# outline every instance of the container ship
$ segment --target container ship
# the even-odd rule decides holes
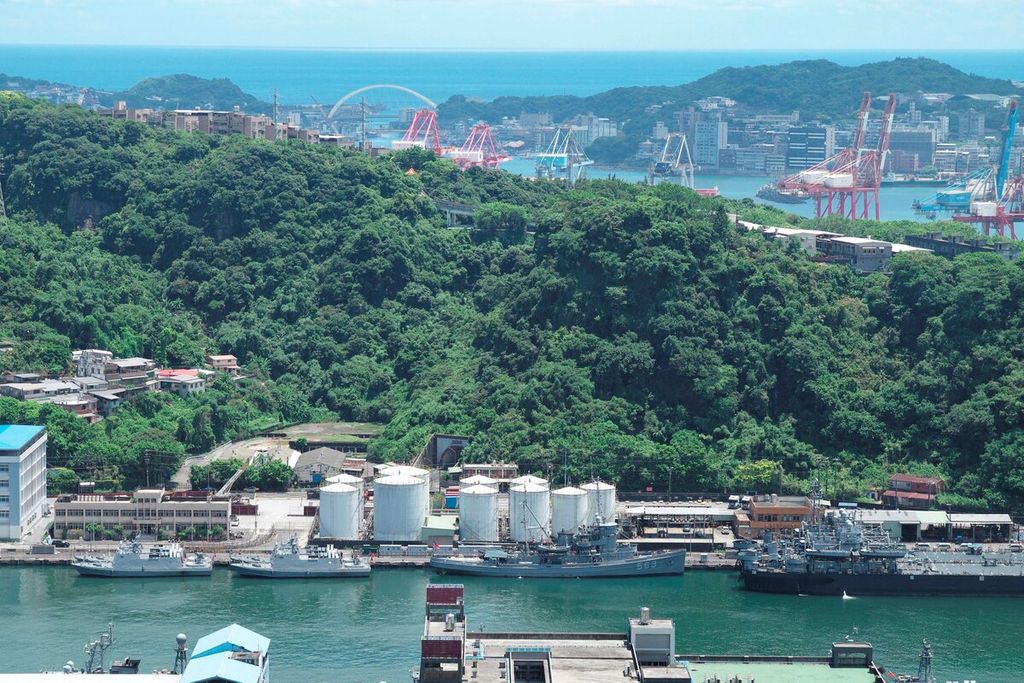
[[[789,204],[798,204],[806,202],[809,198],[809,195],[803,192],[795,190],[782,190],[771,184],[767,184],[760,187],[756,193],[757,197],[771,202]]]
[[[965,544],[958,549],[909,551],[903,544],[893,541],[886,530],[877,525],[867,525],[846,510],[835,515],[806,523],[799,535],[791,539],[773,540],[769,538],[758,547],[740,551],[741,581],[748,591],[805,595],[889,596],[894,595],[929,595],[986,596],[1024,595],[1024,554],[1011,552],[984,552],[981,545]]]

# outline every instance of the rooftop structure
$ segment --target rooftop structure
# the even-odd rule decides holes
[[[727,681],[756,681],[760,683],[816,683],[823,681],[842,683],[883,683],[887,674],[874,662],[871,644],[850,641],[833,643],[828,656],[676,655],[676,629],[672,619],[654,619],[649,608],[641,608],[639,616],[627,620],[625,633],[514,633],[491,627],[487,632],[467,632],[463,586],[435,584],[427,587],[427,612],[421,644],[420,683],[465,683],[471,681],[528,681],[532,683],[620,683],[625,680],[646,683],[723,683]]]

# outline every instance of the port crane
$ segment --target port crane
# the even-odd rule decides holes
[[[695,190],[694,168],[686,136],[678,133],[673,133],[666,138],[662,151],[659,157],[650,164],[647,175],[647,181],[649,185],[654,185],[660,182],[671,181],[678,177],[678,182],[683,186]]]
[[[887,158],[896,103],[896,94],[890,94],[882,117],[878,143],[873,149],[866,146],[867,129],[871,105],[871,94],[865,91],[858,113],[858,121],[852,145],[811,167],[781,179],[776,185],[780,191],[804,193],[814,199],[816,206],[816,216],[839,215],[854,219],[869,219],[880,220],[879,190],[884,166]]]
[[[557,129],[546,151],[536,156],[536,178],[556,179],[564,177],[567,183],[572,186],[585,177],[586,167],[593,164],[593,160],[589,159],[581,146],[575,138],[571,129]]]
[[[415,112],[412,120],[408,128],[400,139],[392,141],[392,148],[398,150],[416,147],[427,149],[433,151],[440,157],[443,152],[437,122],[436,112],[432,109],[420,109]]]
[[[1016,239],[1014,223],[1024,220],[1024,179],[1019,168],[1016,174],[1010,175],[1011,148],[1018,123],[1019,113],[1018,101],[1012,100],[1009,104],[1000,153],[997,164],[976,170],[961,180],[951,184],[925,200],[913,202],[915,210],[932,218],[939,212],[951,213],[954,220],[979,226],[984,235],[989,236],[994,232],[1001,236]]]
[[[499,149],[494,139],[490,125],[479,121],[472,128],[466,140],[461,147],[445,149],[444,156],[451,159],[459,168],[464,170],[474,167],[494,169],[504,162],[508,161],[510,157]]]

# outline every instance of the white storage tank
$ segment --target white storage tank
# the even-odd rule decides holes
[[[584,484],[581,488],[587,492],[588,501],[587,514],[587,525],[593,525],[599,515],[605,523],[615,521],[616,497],[616,490],[614,486],[600,481],[590,483]]]
[[[361,489],[344,483],[334,483],[320,489],[320,522],[319,537],[346,540],[359,540],[362,520],[362,502]]]
[[[588,495],[586,491],[573,487],[564,487],[551,492],[551,536],[555,537],[562,532],[573,533],[581,525],[586,524],[588,508]]]
[[[498,542],[498,489],[480,484],[475,484],[460,489],[459,512],[459,537],[462,542]]]
[[[429,485],[427,480],[418,477],[405,475],[385,475],[374,482],[374,525],[373,540],[378,541],[418,541],[429,504]]]
[[[381,476],[410,476],[429,479],[430,473],[428,470],[408,465],[396,465],[383,470]]]
[[[477,485],[492,486],[497,484],[497,480],[481,474],[477,474],[461,479],[460,482],[460,486],[473,486]]]
[[[360,477],[345,473],[341,473],[326,478],[322,489],[332,484],[345,484],[359,489],[361,495],[364,490],[364,480]]]
[[[549,488],[549,483],[547,480],[531,475],[523,475],[511,480],[511,484],[512,486],[528,484],[531,485],[541,486],[545,488]]]
[[[512,542],[541,542],[548,537],[548,525],[550,514],[549,490],[547,486],[534,483],[523,483],[510,487],[510,503],[509,516],[510,534]]]

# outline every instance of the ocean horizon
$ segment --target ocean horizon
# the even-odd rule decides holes
[[[268,102],[276,88],[285,104],[308,104],[314,99],[331,104],[343,95],[367,84],[393,83],[412,88],[438,103],[455,94],[486,99],[502,96],[567,95],[586,96],[614,88],[631,86],[676,85],[691,82],[725,67],[742,67],[810,59],[826,59],[848,67],[902,57],[925,57],[945,62],[963,71],[993,78],[1024,80],[1024,51],[988,50],[969,51],[793,50],[633,51],[519,50],[514,51],[301,48],[0,45],[0,73],[111,91],[125,90],[144,78],[183,73],[209,78],[229,78],[245,91]]]

